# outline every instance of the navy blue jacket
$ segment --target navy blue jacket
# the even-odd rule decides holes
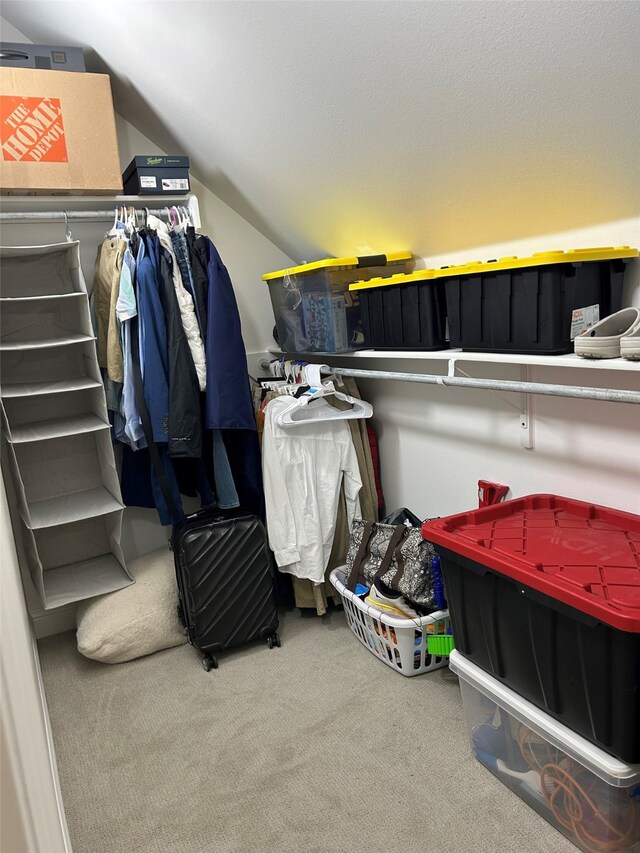
[[[208,254],[208,296],[206,349],[207,371],[206,406],[206,427],[220,429],[256,429],[239,313],[230,276],[216,248],[208,237],[204,237]]]
[[[168,381],[169,372],[168,365],[167,334],[165,318],[158,288],[153,244],[141,237],[137,259],[137,295],[140,330],[140,356],[143,379],[143,391],[153,431],[153,438],[156,443],[168,443],[169,390]]]

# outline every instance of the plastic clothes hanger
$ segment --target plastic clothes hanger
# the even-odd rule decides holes
[[[114,209],[114,222],[112,228],[108,231],[107,236],[110,237],[114,237],[119,235],[120,229],[119,217],[120,213],[119,208],[116,206]]]
[[[185,206],[180,206],[179,209],[183,217],[183,223],[184,221],[183,229],[184,231],[188,227],[192,227],[192,221],[191,217],[190,212]]]
[[[345,394],[336,390],[332,382],[327,381],[318,388],[312,388],[296,400],[294,404],[285,411],[278,414],[275,419],[277,425],[285,428],[311,422],[338,420],[343,419],[368,418],[373,415],[373,408],[369,403]],[[351,404],[353,408],[346,410],[335,409],[323,397],[334,396],[338,399]]]
[[[174,205],[171,209],[173,226],[173,230],[177,232],[184,231],[185,225],[183,218],[181,214],[180,208]]]

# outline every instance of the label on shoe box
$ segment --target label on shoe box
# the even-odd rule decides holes
[[[572,317],[570,338],[573,340],[584,331],[592,326],[599,321],[599,304],[576,309],[572,313]]]
[[[187,179],[179,179],[175,178],[171,179],[166,179],[162,178],[162,190],[180,190],[189,191],[189,183]]]
[[[142,175],[140,178],[140,186],[146,188],[157,188],[157,180],[155,176],[146,176]]]

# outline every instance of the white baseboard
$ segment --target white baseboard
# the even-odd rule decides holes
[[[75,629],[76,625],[76,604],[71,604],[52,610],[36,609],[31,611],[30,615],[33,622],[34,630],[36,639],[41,639],[56,634]]]

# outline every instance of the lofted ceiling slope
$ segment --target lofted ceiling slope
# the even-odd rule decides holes
[[[640,2],[410,2],[243,2],[147,2],[143,0],[3,0],[2,15],[32,41],[82,45],[87,51],[89,69],[111,73],[117,111],[168,153],[188,153],[196,177],[296,260],[408,247],[423,257],[627,218],[640,215]]]

